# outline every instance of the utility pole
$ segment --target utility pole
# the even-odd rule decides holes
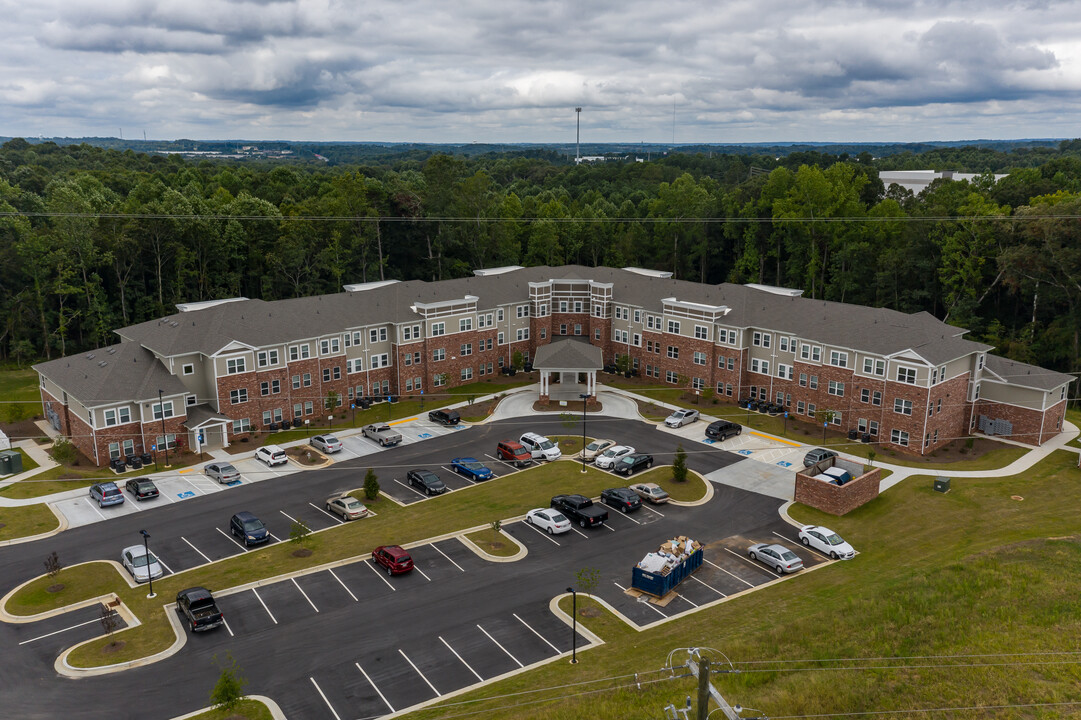
[[[699,663],[697,705],[697,714],[698,720],[707,720],[709,708],[710,687],[709,676],[711,664],[710,660],[703,658]]]
[[[576,138],[576,163],[580,162],[580,114],[582,110],[582,107],[575,107],[577,121]]]
[[[708,701],[711,697],[728,720],[741,720],[741,716],[723,697],[710,681],[710,660],[701,656],[699,648],[689,648],[690,653],[686,665],[694,676],[699,679],[698,694],[698,706],[697,711],[699,720],[705,720],[709,714],[708,707]]]

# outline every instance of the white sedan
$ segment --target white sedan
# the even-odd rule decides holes
[[[131,574],[137,583],[146,582],[152,578],[157,579],[163,576],[162,566],[152,552],[148,554],[143,545],[134,545],[124,549],[122,553],[122,564]]]
[[[635,452],[634,447],[618,445],[610,448],[606,450],[595,459],[595,466],[602,469],[609,469],[613,467],[618,460],[625,456]]]
[[[526,523],[545,531],[551,535],[564,533],[570,531],[572,526],[571,522],[563,514],[556,510],[549,508],[539,508],[531,510],[526,514],[525,519]]]
[[[665,425],[669,427],[676,428],[695,422],[699,419],[699,411],[694,409],[680,409],[672,413],[665,421]]]
[[[829,556],[833,559],[851,559],[855,553],[853,547],[833,531],[825,527],[809,525],[802,527],[799,533],[800,541],[805,545]]]

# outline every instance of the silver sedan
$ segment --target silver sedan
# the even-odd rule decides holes
[[[333,435],[318,435],[310,439],[310,444],[316,449],[326,453],[333,453],[343,450],[342,442]]]
[[[206,475],[222,484],[227,484],[241,479],[241,475],[237,469],[229,463],[225,462],[210,463],[203,468]]]
[[[124,549],[122,553],[121,563],[131,574],[137,583],[147,582],[151,579],[157,579],[163,576],[162,566],[152,552],[148,554],[143,545],[134,545]]]

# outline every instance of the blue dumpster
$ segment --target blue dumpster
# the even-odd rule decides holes
[[[658,597],[662,597],[672,590],[688,577],[702,565],[703,559],[703,550],[699,548],[689,555],[679,564],[669,570],[667,574],[648,572],[637,566],[633,567],[632,587],[644,593]]]

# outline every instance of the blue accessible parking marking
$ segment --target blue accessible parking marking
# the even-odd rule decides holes
[[[231,487],[236,486],[242,484],[242,481],[238,479],[225,484],[227,487]]]
[[[775,464],[785,468],[793,466],[792,465],[792,463],[787,461],[780,461]]]
[[[746,449],[737,451],[737,453],[742,455],[749,456],[754,452],[751,450],[747,450]]]
[[[456,425],[451,427],[456,430],[461,430],[465,429],[465,426],[463,425]]]
[[[177,497],[181,499],[192,497],[195,495],[194,491],[186,491],[177,494]]]
[[[422,433],[418,435],[419,440],[420,439],[427,439],[433,436],[429,433]]]
[[[707,438],[703,441],[707,444],[714,444],[715,442],[715,440]]]

